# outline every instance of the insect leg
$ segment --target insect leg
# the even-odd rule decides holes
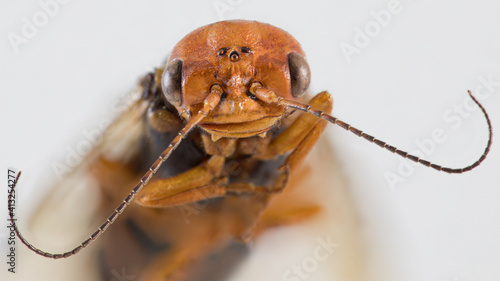
[[[302,113],[290,126],[270,143],[266,150],[254,156],[259,159],[269,159],[285,153],[291,150],[294,150],[287,158],[284,163],[280,168],[281,174],[276,181],[272,189],[261,187],[255,187],[250,184],[242,184],[240,183],[228,185],[227,188],[228,192],[243,193],[268,192],[271,193],[281,191],[286,185],[288,179],[288,175],[301,163],[320,137],[327,124],[327,120],[322,120],[310,114]],[[309,106],[313,106],[316,108],[320,108],[325,112],[331,112],[333,105],[333,101],[330,95],[326,92],[321,92],[312,99]]]
[[[320,119],[310,114],[301,113],[299,117],[284,131],[279,135],[268,145],[264,151],[256,155],[256,158],[264,160],[275,158],[278,155],[282,155],[296,148],[310,133],[315,125]],[[311,107],[319,108],[326,112],[330,112],[332,108],[333,102],[331,96],[326,92],[322,92],[314,97],[309,103]],[[326,126],[326,122],[322,123]]]
[[[273,190],[279,191],[285,187],[288,180],[289,174],[293,172],[302,162],[310,151],[314,146],[323,132],[327,124],[326,120],[322,120],[318,118],[315,118],[305,123],[297,123],[304,128],[301,128],[304,133],[299,143],[288,157],[280,168],[282,172],[273,187]],[[320,108],[325,112],[330,112],[333,106],[333,101],[330,95],[326,92],[321,92],[312,99],[309,106],[313,106],[316,108]],[[297,121],[303,120],[307,116],[300,116]]]
[[[270,151],[282,154],[290,150],[293,150],[280,168],[281,173],[271,188],[254,187],[255,192],[281,192],[287,184],[290,175],[294,175],[294,171],[298,168],[309,152],[315,145],[327,124],[326,120],[322,120],[310,114],[302,113],[295,121],[292,125],[283,132],[274,140],[270,144]],[[309,218],[320,211],[320,206],[310,202],[299,196],[288,193],[286,188],[283,193],[279,194],[281,200],[273,200],[261,217],[258,225],[253,234],[257,235],[264,230],[271,227],[295,222]],[[326,92],[322,92],[314,97],[308,104],[329,113],[332,109],[333,101],[330,95]],[[234,187],[228,186],[228,191],[238,190]],[[271,156],[268,150],[265,156]],[[243,186],[239,186],[239,191],[243,190]]]
[[[151,207],[166,207],[189,203],[225,195],[224,188],[219,184],[214,184],[213,181],[220,176],[224,163],[224,157],[220,156],[212,156],[208,161],[204,162],[198,166],[176,176],[172,177],[153,181],[140,192],[137,196],[136,202],[141,205]]]

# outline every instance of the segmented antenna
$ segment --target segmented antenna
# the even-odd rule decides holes
[[[450,168],[435,164],[408,153],[384,142],[360,130],[355,128],[339,119],[303,103],[285,99],[276,95],[271,91],[263,87],[260,83],[256,82],[250,88],[250,92],[262,100],[269,103],[275,103],[286,107],[300,110],[324,119],[334,124],[338,125],[344,129],[377,145],[399,155],[400,156],[421,164],[425,166],[433,168],[439,171],[458,174],[472,170],[483,162],[490,150],[492,142],[492,126],[488,114],[484,108],[472,94],[470,90],[468,90],[469,95],[482,111],[488,124],[489,138],[485,149],[479,159],[470,165],[462,168]]]
[[[54,254],[46,252],[36,247],[27,241],[22,235],[16,223],[14,216],[13,208],[10,199],[8,206],[10,219],[15,231],[21,242],[34,252],[44,257],[56,259],[67,258],[74,255],[97,239],[100,235],[104,233],[108,227],[112,224],[131,202],[138,193],[149,181],[171,154],[178,146],[188,133],[219,103],[223,90],[217,85],[211,86],[211,91],[205,100],[204,106],[195,117],[190,120],[178,134],[160,156],[152,165],[146,173],[123,201],[106,220],[89,238],[73,249],[67,252],[59,254]],[[13,193],[20,175],[20,171],[10,192],[11,196]]]
[[[153,164],[146,173],[123,201],[97,230],[85,241],[70,251],[60,254],[53,254],[43,251],[29,243],[22,235],[19,230],[14,215],[12,203],[10,200],[8,204],[10,218],[15,231],[21,242],[34,252],[44,257],[56,259],[66,258],[74,255],[97,239],[109,227],[131,202],[138,193],[149,181],[189,132],[219,104],[223,92],[220,86],[214,85],[211,89],[210,93],[205,100],[204,106],[194,118],[190,120]],[[249,91],[262,101],[300,110],[314,115],[335,124],[352,133],[403,157],[431,168],[449,173],[462,173],[472,170],[483,162],[490,150],[492,142],[492,129],[491,122],[487,113],[483,106],[479,103],[469,90],[468,92],[473,101],[479,106],[483,113],[488,124],[489,136],[487,145],[483,153],[479,159],[470,165],[463,168],[450,168],[437,165],[403,151],[357,129],[339,119],[321,111],[302,103],[285,99],[276,95],[271,91],[263,87],[259,82],[255,82],[251,86]],[[13,195],[15,187],[22,172],[19,172],[9,194]]]

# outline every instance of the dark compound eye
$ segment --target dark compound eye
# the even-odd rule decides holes
[[[183,64],[181,60],[177,59],[168,64],[165,69],[162,75],[162,79],[161,84],[164,95],[168,102],[175,106],[180,106],[182,99],[182,66]]]
[[[251,49],[247,47],[242,47],[241,50],[242,53],[248,53],[246,54],[251,53]]]
[[[291,53],[288,55],[288,59],[290,74],[292,95],[296,98],[302,97],[305,93],[310,83],[310,77],[311,75],[309,66],[307,62],[303,56],[297,53]]]
[[[220,56],[225,55],[227,53],[228,49],[229,48],[222,48],[216,53]]]

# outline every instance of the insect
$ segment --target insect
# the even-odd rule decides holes
[[[265,212],[271,199],[285,190],[306,156],[316,143],[328,123],[336,124],[348,131],[398,155],[437,170],[449,173],[463,173],[476,167],[486,158],[491,146],[491,123],[483,106],[469,93],[474,102],[480,107],[488,124],[490,136],[484,152],[477,161],[463,168],[449,168],[434,164],[407,153],[369,135],[330,115],[334,103],[329,93],[322,91],[305,104],[302,100],[310,83],[311,72],[300,44],[288,33],[271,25],[252,21],[222,21],[195,30],[182,39],[174,48],[165,66],[143,77],[139,86],[140,96],[126,113],[122,115],[108,131],[102,141],[89,155],[82,166],[97,182],[103,198],[102,208],[118,205],[91,236],[73,249],[63,253],[54,254],[36,248],[22,236],[10,211],[17,235],[28,248],[42,256],[55,259],[67,258],[76,254],[103,235],[100,258],[104,280],[110,280],[112,276],[105,276],[114,268],[127,268],[129,273],[143,280],[224,280],[228,271],[246,252],[246,243],[268,226],[290,221],[290,214],[305,218],[315,213],[316,209],[293,206],[278,216]]]

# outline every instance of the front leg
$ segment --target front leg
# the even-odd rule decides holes
[[[301,112],[297,119],[284,131],[273,140],[264,150],[260,151],[255,157],[264,160],[271,159],[284,154],[290,151],[295,150],[300,146],[301,142],[308,138],[309,134],[313,131],[317,124],[323,124],[319,126],[323,128],[326,126],[326,122],[313,115],[303,112]],[[318,94],[311,99],[308,104],[313,108],[324,111],[326,113],[330,113],[333,106],[333,100],[328,92],[325,91]]]
[[[138,196],[137,201],[140,205],[154,207],[165,207],[195,202],[224,196],[228,193],[236,194],[243,193],[269,193],[280,192],[286,185],[289,175],[303,160],[315,144],[326,126],[326,121],[302,112],[299,117],[283,132],[270,143],[264,151],[256,155],[256,159],[269,159],[293,150],[279,169],[281,173],[271,188],[256,187],[251,184],[227,184],[221,176],[221,172],[224,164],[225,156],[214,156],[208,161],[179,175],[169,178],[156,180],[145,187]],[[313,107],[328,113],[331,112],[333,104],[331,96],[326,92],[321,92],[308,103]]]
[[[316,143],[327,125],[327,121],[307,113],[302,112],[293,124],[272,141],[264,152],[256,156],[258,159],[269,159],[285,153],[292,150],[291,154],[287,158],[284,163],[279,169],[282,173],[276,180],[272,190],[279,193],[286,185],[289,175],[295,168],[299,166]],[[326,113],[330,113],[333,106],[333,101],[329,93],[325,91],[318,94],[309,102],[310,106]]]
[[[223,185],[226,181],[225,177],[221,177],[221,173],[224,163],[225,158],[221,156],[212,156],[209,160],[181,174],[168,178],[158,179],[153,181],[143,188],[143,189],[137,196],[136,202],[140,205],[150,207],[167,207],[195,202],[208,199],[224,196],[225,192]]]
[[[275,181],[272,187],[256,187],[252,184],[242,183],[231,184],[226,187],[228,192],[233,193],[273,193],[280,192],[286,185],[289,175],[295,168],[299,166],[316,143],[327,125],[327,121],[310,114],[302,112],[294,122],[284,131],[256,153],[254,157],[261,160],[268,160],[292,151],[278,170],[280,174]],[[321,92],[312,99],[309,103],[310,106],[326,113],[330,113],[333,106],[333,101],[329,93],[325,92]]]

